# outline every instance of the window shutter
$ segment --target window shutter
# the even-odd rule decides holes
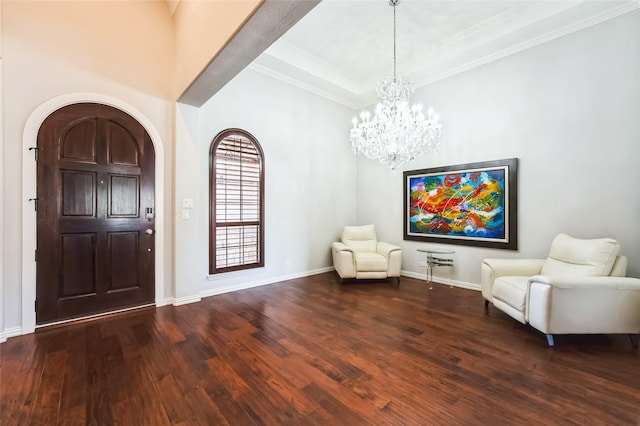
[[[212,151],[212,177],[213,241],[211,245],[215,254],[210,265],[211,272],[221,272],[252,267],[263,266],[263,189],[263,161],[261,148],[252,136],[242,130],[223,132],[214,139]]]

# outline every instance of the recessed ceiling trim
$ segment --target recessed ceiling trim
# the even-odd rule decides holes
[[[461,31],[456,32],[416,56],[424,59],[398,64],[400,70],[415,82],[416,88],[424,86],[533,47],[600,23],[640,8],[640,1],[612,2],[571,1],[560,2],[528,2],[520,3]],[[331,63],[327,63],[292,44],[285,37],[263,53],[263,62],[258,58],[254,63],[254,70],[356,110],[371,106],[376,102],[375,87],[381,76],[377,75],[365,80],[357,81]]]
[[[445,39],[436,45],[423,50],[419,55],[429,63],[437,62],[448,51],[455,49],[462,51],[491,41],[517,30],[581,4],[583,0],[568,0],[553,2],[522,2],[498,14],[476,24]],[[378,75],[366,80],[356,80],[340,70],[290,43],[284,40],[280,40],[266,50],[263,55],[269,55],[342,89],[349,92],[357,97],[366,97],[375,92],[375,88],[382,75]],[[424,68],[424,60],[400,61],[397,65],[403,74],[409,77],[420,74],[419,70]]]
[[[425,61],[429,64],[437,63],[441,60],[450,52],[454,51],[459,53],[469,51],[474,48],[493,41],[534,24],[547,18],[551,17],[583,3],[582,0],[575,1],[561,1],[541,4],[537,2],[522,3],[451,36],[424,50],[419,54],[426,60],[407,62],[398,64],[407,76],[411,76],[418,82],[421,69],[423,70]],[[378,79],[374,78],[365,83],[365,87],[373,87]]]
[[[630,12],[640,8],[640,3],[629,3],[616,8],[608,10],[600,14],[587,18],[575,23],[547,33],[489,55],[471,61],[446,71],[423,78],[416,82],[416,88],[425,86],[471,69],[514,54],[578,31],[598,24]]]
[[[301,80],[293,78],[270,68],[253,63],[247,67],[250,69],[275,79],[317,95],[337,103],[353,109],[357,109],[361,107],[356,103],[339,96],[330,93],[330,92],[322,90],[315,86],[301,81]]]
[[[331,65],[317,58],[303,50],[283,40],[280,40],[269,48],[264,54],[272,56],[311,74],[317,75],[337,86],[356,94],[362,91],[361,85]]]
[[[481,42],[498,37],[529,25],[540,20],[581,4],[583,0],[576,0],[572,1],[562,1],[543,4],[533,2],[529,3],[522,3],[462,31],[444,40],[438,44],[438,48],[450,48],[473,37],[475,41],[479,36]]]

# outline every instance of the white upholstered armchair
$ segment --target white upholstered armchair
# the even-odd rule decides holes
[[[377,241],[374,225],[365,225],[363,226],[345,226],[342,231],[341,242],[332,242],[332,255],[335,269],[341,279],[355,278],[360,279],[382,279],[390,277],[397,277],[399,282],[401,263],[401,248],[391,244]]]
[[[628,334],[634,347],[638,347],[638,335],[640,331],[640,279],[626,277],[627,258],[619,255],[620,247],[617,241],[608,238],[596,239],[578,239],[560,233],[554,240],[547,259],[484,259],[481,271],[482,294],[485,300],[485,307],[490,302],[496,307],[522,323],[527,324],[546,334],[549,346],[554,346],[553,334]]]

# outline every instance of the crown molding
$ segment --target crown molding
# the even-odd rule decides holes
[[[425,86],[477,67],[514,54],[551,41],[598,24],[633,11],[640,8],[640,2],[632,2],[579,21],[558,29],[527,40],[513,46],[468,62],[440,73],[428,76],[416,81],[415,86],[417,88]]]
[[[363,86],[328,63],[319,59],[285,40],[279,40],[263,53],[282,61],[310,74],[315,75],[322,76],[321,78],[352,93],[361,93],[363,90]]]
[[[447,52],[466,52],[508,36],[558,14],[583,4],[583,0],[575,0],[571,1],[561,1],[542,4],[537,2],[527,2],[519,4],[478,24],[456,34],[444,40],[433,47],[421,52],[422,56],[426,58],[428,62],[434,63],[436,67],[438,63],[446,60]],[[421,62],[415,62],[405,65],[411,75],[418,76],[426,72]],[[421,82],[420,76],[414,79]],[[416,88],[421,86],[417,83]]]
[[[455,34],[420,54],[427,58],[434,57],[426,70],[423,62],[399,64],[399,68],[407,70],[403,74],[414,81],[416,89],[491,62],[564,36],[628,13],[640,8],[640,1],[635,0],[611,7],[592,16],[577,20],[550,31],[535,34],[525,39],[508,41],[508,37],[535,25],[544,26],[548,19],[568,20],[572,16],[562,16],[563,13],[584,14],[596,3],[579,0],[537,3],[529,2],[521,3],[475,25]],[[358,82],[333,67],[284,40],[280,40],[262,54],[276,61],[271,61],[264,59],[261,64],[260,57],[248,67],[255,71],[356,110],[369,106],[377,102],[375,88],[381,75],[371,80]],[[498,44],[502,40],[503,48],[488,54],[478,53],[475,58],[469,55],[464,59],[465,51],[470,52],[490,42]],[[459,51],[461,59],[453,59],[445,55],[452,51]],[[283,70],[289,66],[294,72]],[[455,63],[445,66],[447,60]],[[278,61],[282,64],[283,68],[278,67]]]
[[[353,109],[359,109],[360,107],[359,103],[355,102],[321,89],[314,85],[304,82],[299,79],[294,78],[268,67],[258,64],[254,62],[246,68],[268,76],[272,78],[317,95],[337,103]]]

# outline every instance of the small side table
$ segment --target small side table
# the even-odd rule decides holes
[[[433,289],[433,271],[434,267],[443,266],[453,268],[454,264],[454,259],[450,255],[455,253],[455,250],[442,249],[418,248],[417,251],[422,253],[426,253],[426,280],[429,285],[429,289]]]

